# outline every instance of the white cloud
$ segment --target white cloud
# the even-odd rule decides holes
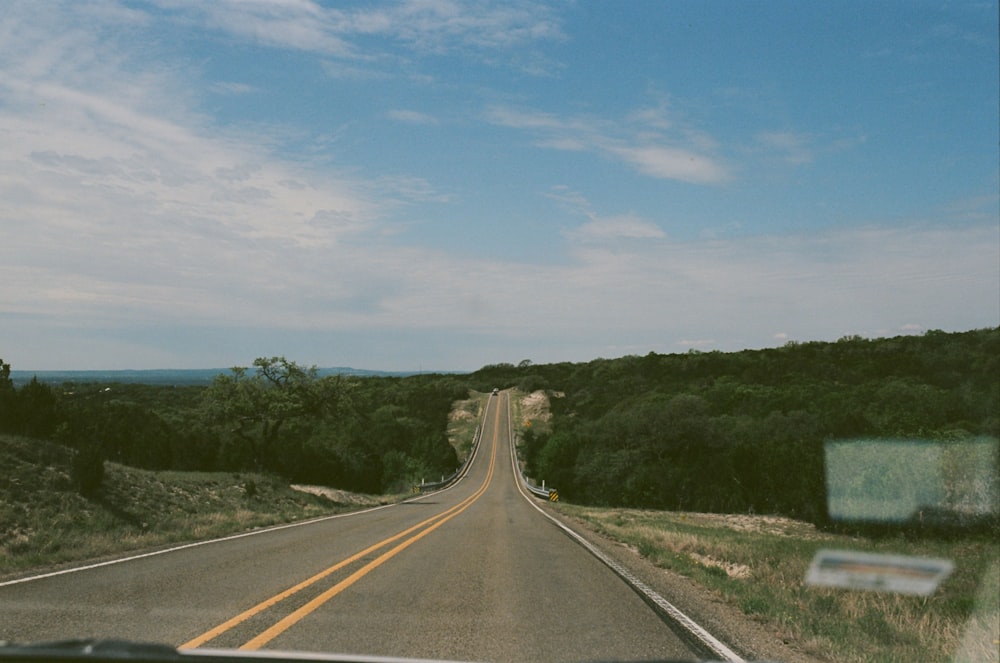
[[[582,152],[592,148],[586,141],[577,138],[569,137],[558,137],[543,139],[536,141],[535,146],[564,151],[577,151]]]
[[[574,231],[573,236],[585,240],[636,239],[664,239],[666,235],[659,226],[644,220],[634,215],[626,215],[606,218],[594,218]]]
[[[664,102],[654,107],[647,107],[638,109],[629,114],[628,120],[642,125],[660,130],[669,130],[674,128],[674,122],[669,115],[667,103]]]
[[[408,124],[421,125],[431,125],[438,124],[437,118],[428,114],[417,111],[405,109],[395,109],[387,112],[386,116],[394,120]]]
[[[662,232],[661,219],[594,211],[585,197],[564,185],[548,194],[579,219],[550,250],[555,259],[536,264],[407,246],[386,215],[416,203],[442,204],[450,198],[420,176],[387,176],[369,181],[277,155],[267,126],[252,135],[214,126],[176,71],[148,66],[116,41],[117,25],[141,25],[146,15],[134,10],[93,15],[100,6],[68,4],[77,13],[51,12],[46,4],[26,3],[7,10],[24,14],[0,25],[0,312],[3,358],[25,368],[67,368],[96,352],[135,365],[248,362],[264,338],[279,344],[295,334],[357,334],[357,353],[388,354],[372,337],[439,339],[441,358],[469,348],[456,366],[473,368],[486,361],[476,340],[487,336],[501,346],[540,362],[565,357],[541,356],[529,347],[574,348],[574,359],[590,359],[604,348],[753,347],[791,339],[833,339],[848,333],[992,326],[1000,321],[1000,240],[994,212],[983,218],[984,201],[957,201],[954,210],[941,210],[936,224],[833,230],[818,236],[774,236],[677,242]],[[711,137],[684,127],[662,109],[639,109],[621,123],[588,116],[571,117],[495,106],[486,120],[521,131],[549,149],[589,151],[655,177],[700,183],[724,182],[729,172]],[[322,29],[352,35],[390,31],[396,18],[370,11],[339,32],[332,11],[307,2],[223,5],[245,15],[238,34],[250,36],[270,11],[305,24],[270,34],[273,40],[313,34],[322,47]],[[475,24],[474,5],[430,3],[427,21],[459,16],[458,26],[420,43],[419,34],[433,33],[430,23],[405,39],[424,48],[499,44],[510,38]],[[778,153],[793,151],[801,137],[774,135],[767,139]],[[211,349],[198,348],[209,330],[222,340]],[[296,352],[280,344],[273,352]]]
[[[0,212],[4,241],[0,247],[0,310],[94,321],[148,316],[205,321],[261,298],[256,290],[273,291],[282,269],[295,269],[294,251],[334,249],[346,239],[374,230],[384,204],[366,191],[391,188],[324,173],[275,157],[266,142],[213,127],[191,107],[183,84],[168,70],[121,68],[127,52],[90,22],[84,5],[79,15],[30,11],[20,4],[19,28],[0,41],[0,128],[4,150],[0,162],[0,195],[7,203]]]
[[[581,194],[565,185],[556,185],[545,195],[554,200],[571,214],[586,217],[587,222],[563,233],[567,238],[575,242],[613,242],[617,240],[658,240],[666,238],[666,234],[658,225],[631,213],[622,215],[602,216],[594,211],[590,202]]]
[[[304,51],[350,60],[367,60],[389,56],[387,51],[374,49],[369,38],[375,36],[390,40],[416,53],[490,53],[521,49],[541,40],[560,40],[564,38],[559,21],[548,7],[534,2],[455,2],[451,0],[412,0],[377,6],[346,9],[305,0],[221,0],[206,3],[195,0],[158,0],[158,4],[182,22],[193,22],[243,40],[272,47]],[[521,69],[529,72],[539,64],[537,58]],[[512,62],[524,58],[520,54]]]
[[[556,132],[569,132],[585,134],[593,133],[594,120],[562,118],[554,114],[537,111],[529,111],[501,106],[493,106],[486,109],[484,116],[487,121],[497,125],[521,129],[529,129],[548,130]]]
[[[345,57],[356,56],[353,46],[339,34],[344,29],[345,17],[339,11],[326,9],[309,0],[257,0],[248,2],[237,0],[219,0],[207,3],[183,0],[159,0],[158,4],[181,22],[195,22],[209,28],[228,33],[236,37],[264,45]]]
[[[332,79],[345,80],[364,81],[383,80],[391,78],[390,74],[375,67],[367,64],[360,66],[352,65],[337,61],[326,60],[322,62],[323,69]]]
[[[696,340],[682,339],[676,342],[676,345],[685,348],[697,350],[704,348],[713,348],[718,343],[713,339],[700,339]]]
[[[508,48],[542,39],[561,39],[563,35],[558,22],[547,7],[537,3],[521,2],[498,3],[488,2],[467,3],[450,0],[413,0],[401,3],[387,12],[388,18],[383,25],[385,30],[393,32],[397,37],[418,47],[439,51],[447,50],[456,43],[491,49]]]
[[[616,145],[606,147],[607,152],[615,155],[633,166],[640,172],[651,177],[663,179],[671,179],[700,184],[714,184],[726,181],[729,177],[727,169],[717,160],[702,154],[687,150],[657,145],[638,145],[620,146]]]
[[[220,94],[231,95],[241,95],[248,94],[258,91],[255,87],[244,83],[220,81],[211,85],[211,90]]]
[[[487,108],[484,114],[486,121],[496,125],[528,131],[537,137],[535,143],[539,147],[567,151],[591,151],[607,158],[625,163],[640,173],[653,178],[675,180],[698,184],[721,184],[731,179],[730,170],[724,160],[712,154],[715,149],[715,142],[703,133],[688,129],[681,131],[671,131],[671,125],[660,110],[641,109],[628,116],[631,123],[627,129],[612,121],[590,117],[561,117],[555,114],[497,106]]]
[[[591,205],[588,199],[579,192],[567,185],[561,184],[553,186],[549,192],[544,195],[549,198],[556,201],[564,208],[573,213],[583,214],[588,216],[593,214]]]

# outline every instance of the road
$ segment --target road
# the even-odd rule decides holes
[[[0,639],[24,642],[79,637],[115,637],[193,647],[295,650],[475,661],[559,661],[698,658],[628,585],[538,512],[521,493],[511,461],[508,395],[504,393],[489,398],[479,447],[465,477],[451,488],[400,504],[219,541],[66,574],[0,586]]]

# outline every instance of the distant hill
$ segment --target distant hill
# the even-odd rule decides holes
[[[15,386],[21,386],[29,382],[35,377],[41,382],[52,384],[75,383],[129,383],[168,386],[187,386],[208,385],[218,375],[228,373],[230,368],[210,368],[208,369],[155,369],[133,370],[57,370],[43,371],[11,370],[11,378]],[[418,374],[418,371],[402,372],[368,370],[345,367],[318,368],[319,376],[344,375],[366,377],[404,377]]]

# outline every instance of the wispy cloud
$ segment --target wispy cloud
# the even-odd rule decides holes
[[[396,109],[387,111],[386,116],[391,119],[407,124],[422,125],[431,125],[438,124],[438,119],[431,115],[417,111],[406,109]]]
[[[662,239],[667,236],[660,227],[635,215],[629,214],[602,218],[594,218],[574,231],[573,235],[584,240],[639,239],[645,240]]]
[[[793,132],[783,132],[773,131],[757,133],[756,141],[762,146],[779,154],[788,163],[795,165],[807,164],[813,162],[814,156],[810,137],[804,134]]]
[[[219,81],[212,84],[209,89],[214,92],[221,94],[232,95],[242,95],[252,93],[258,90],[255,87],[244,83]]]
[[[715,348],[718,342],[714,339],[699,339],[695,340],[689,339],[681,339],[674,344],[680,347],[694,350]]]
[[[631,114],[625,126],[612,120],[590,117],[562,117],[555,114],[493,105],[483,113],[486,121],[496,125],[527,131],[532,134],[538,147],[567,151],[590,151],[609,159],[624,163],[638,172],[652,178],[674,180],[697,184],[721,184],[732,178],[730,169],[724,160],[713,153],[714,142],[702,133],[690,131],[671,131],[671,125],[662,109],[641,109]]]
[[[450,51],[460,46],[470,46],[483,49],[508,49],[538,41],[564,38],[560,23],[550,9],[540,3],[528,2],[457,2],[453,0],[410,0],[373,13],[361,12],[355,15],[355,21],[366,21],[377,15],[379,32],[390,34],[416,48],[440,52]]]
[[[295,251],[334,251],[346,241],[375,231],[385,205],[373,190],[406,196],[416,187],[411,181],[400,191],[389,182],[371,183],[312,169],[274,154],[268,142],[210,125],[190,104],[191,98],[170,70],[137,71],[119,66],[128,55],[88,12],[93,8],[82,5],[77,15],[22,9],[18,30],[0,40],[0,132],[4,137],[4,155],[0,162],[0,196],[8,203],[0,211],[5,240],[0,247],[0,311],[56,316],[79,322],[131,318],[185,317],[203,321],[262,299],[261,293],[280,291],[281,270],[295,271]],[[128,13],[113,20],[137,20]]]
[[[594,211],[590,202],[581,194],[565,185],[559,185],[552,188],[546,196],[556,201],[572,214],[582,216],[588,220],[584,223],[566,231],[563,235],[575,242],[598,242],[606,244],[620,240],[660,240],[666,238],[666,234],[658,225],[632,213],[608,216],[601,216]]]
[[[728,170],[721,161],[710,156],[685,149],[655,144],[625,145],[609,144],[604,147],[605,151],[618,157],[635,168],[643,174],[655,178],[676,180],[699,184],[717,184],[729,179]]]
[[[975,196],[976,189],[912,222],[892,219],[892,227],[828,229],[821,234],[709,237],[683,242],[669,235],[655,204],[594,202],[569,186],[553,187],[548,194],[571,219],[543,250],[555,259],[484,258],[470,242],[439,243],[456,250],[436,249],[433,233],[413,241],[413,228],[468,191],[434,171],[394,174],[363,161],[341,164],[332,156],[349,137],[342,116],[315,130],[264,124],[230,125],[206,115],[205,90],[183,67],[150,59],[124,35],[162,20],[182,22],[235,42],[309,51],[332,75],[393,78],[401,61],[443,52],[488,63],[512,63],[533,44],[562,38],[560,22],[535,4],[407,2],[345,10],[304,0],[206,3],[162,0],[158,14],[147,5],[18,3],[6,8],[0,29],[0,341],[5,359],[27,368],[63,368],[89,361],[127,366],[241,364],[262,353],[300,352],[288,339],[308,336],[325,348],[346,334],[358,339],[350,360],[375,368],[411,367],[422,346],[435,342],[448,367],[475,368],[490,359],[476,339],[495,339],[499,359],[589,359],[608,347],[670,351],[686,347],[731,349],[893,330],[907,333],[948,324],[964,330],[1000,319],[1000,255],[995,195]],[[495,106],[485,110],[485,122],[517,132],[541,149],[577,152],[644,175],[632,179],[662,190],[661,180],[713,185],[733,179],[729,145],[659,100],[613,117]],[[738,138],[754,155],[802,166],[839,146],[827,135],[778,127]],[[449,107],[406,97],[375,119],[442,127]],[[216,96],[258,94],[249,84],[221,82],[206,89],[212,104],[235,101]],[[442,219],[476,215],[471,206],[445,210]],[[283,147],[294,132],[304,148],[293,157]],[[482,228],[457,221],[451,227],[474,237]],[[739,222],[739,215],[722,216],[718,224]]]
[[[458,2],[451,0],[405,0],[395,3],[346,9],[307,0],[220,0],[206,3],[195,0],[153,0],[177,20],[195,24],[230,35],[235,38],[271,47],[310,52],[332,58],[354,61],[366,61],[392,55],[381,47],[373,46],[372,37],[380,37],[417,54],[462,53],[493,60],[497,52],[511,52],[507,61],[515,65],[525,60],[523,53],[514,52],[541,41],[562,40],[564,36],[559,19],[548,7],[534,2],[496,2],[489,0]],[[341,64],[332,70],[341,74],[366,72],[368,68]],[[529,72],[539,64],[535,57],[522,69]]]
[[[251,2],[228,0],[206,3],[188,0],[153,0],[179,22],[197,25],[229,34],[237,38],[268,46],[307,51],[342,57],[358,57],[357,53],[351,43],[342,37],[348,20],[342,12],[327,9],[309,0],[259,0]]]

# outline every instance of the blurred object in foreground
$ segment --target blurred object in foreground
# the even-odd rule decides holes
[[[952,441],[866,439],[828,442],[825,448],[826,481],[828,514],[833,521],[906,525],[951,528],[968,528],[989,525],[997,520],[1000,485],[998,478],[998,440],[991,438],[972,438]]]

